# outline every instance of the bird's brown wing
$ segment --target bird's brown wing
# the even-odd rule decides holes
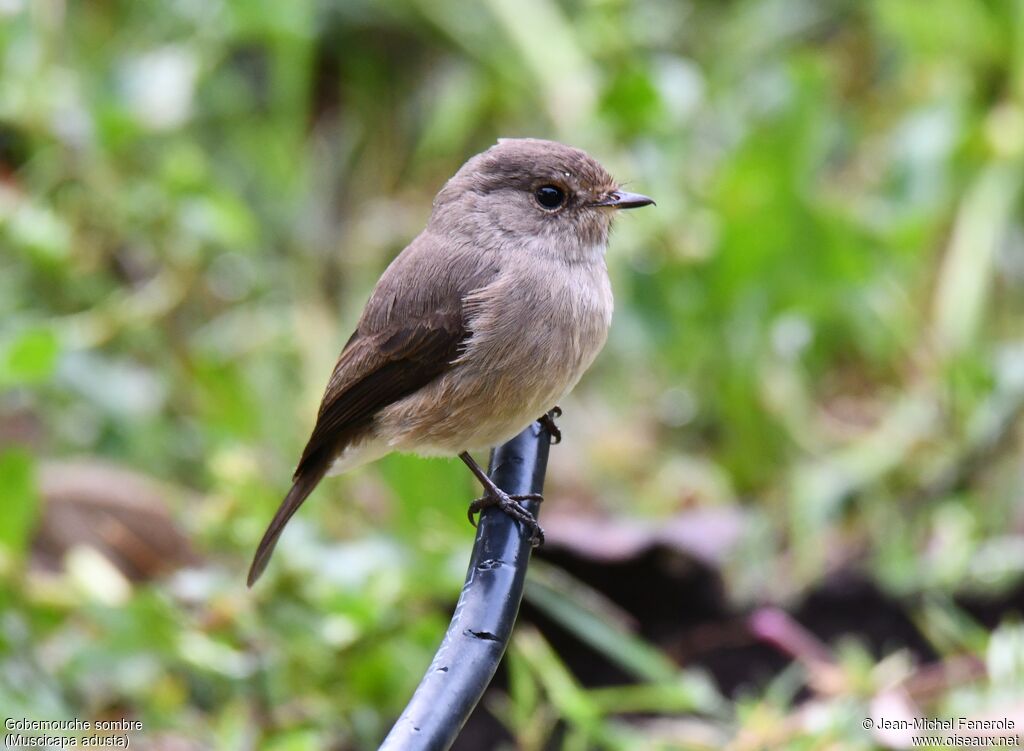
[[[355,334],[341,354],[322,401],[316,424],[295,471],[292,488],[283,501],[260,542],[249,572],[248,581],[250,587],[262,573],[287,522],[323,477],[340,451],[370,425],[375,414],[382,408],[412,393],[449,369],[458,355],[460,345],[469,334],[460,309],[447,312],[435,312],[418,320],[392,326],[372,335]]]
[[[340,358],[322,401],[316,424],[295,472],[295,478],[315,468],[324,456],[331,461],[352,432],[366,425],[378,410],[410,394],[447,370],[458,355],[459,346],[468,335],[460,312],[436,313],[418,321],[395,327],[375,335],[362,337],[349,344]]]
[[[462,343],[471,335],[466,296],[490,284],[500,273],[500,263],[491,253],[472,244],[457,242],[434,235],[429,229],[416,238],[389,266],[373,291],[354,334],[341,353],[326,390],[315,427],[297,467],[292,486],[260,542],[248,576],[250,586],[262,572],[286,523],[325,475],[339,452],[369,429],[376,412],[419,389],[455,365]]]

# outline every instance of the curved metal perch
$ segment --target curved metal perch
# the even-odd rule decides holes
[[[381,751],[444,751],[450,747],[489,684],[506,649],[522,598],[526,572],[532,549],[529,532],[500,510],[493,507],[485,510],[481,515],[465,583],[446,634],[434,658],[409,703],[380,747]],[[519,435],[492,451],[488,474],[500,488],[510,494],[542,493],[550,443],[550,433],[539,423],[534,423]],[[528,500],[524,506],[536,517],[540,503]]]

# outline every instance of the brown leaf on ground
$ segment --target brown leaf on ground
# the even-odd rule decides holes
[[[85,460],[45,462],[39,468],[39,484],[42,512],[32,545],[32,563],[40,569],[55,571],[62,567],[65,554],[76,546],[89,546],[100,552],[130,580],[141,581],[160,576],[181,567],[199,562],[185,532],[172,519],[167,499],[168,490],[157,481],[140,473],[95,460]]]

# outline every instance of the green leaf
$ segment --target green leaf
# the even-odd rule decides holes
[[[29,452],[19,449],[10,449],[0,454],[0,506],[3,510],[2,521],[0,525],[0,543],[19,556],[26,548],[29,534],[37,515],[38,497],[33,468],[33,461]]]
[[[60,342],[55,332],[48,328],[34,328],[22,332],[5,345],[0,345],[0,387],[7,387],[39,383],[48,379],[54,372],[60,353]]]

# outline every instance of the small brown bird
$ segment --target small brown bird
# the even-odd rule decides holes
[[[470,514],[495,504],[530,527],[538,543],[541,529],[519,502],[525,496],[510,496],[495,486],[467,452],[502,444],[548,411],[571,390],[604,345],[614,306],[604,255],[614,211],[653,204],[647,196],[624,192],[598,162],[582,151],[556,142],[532,139],[501,139],[496,145],[468,160],[437,194],[426,229],[393,260],[375,287],[353,334],[344,347],[328,383],[313,430],[296,469],[291,487],[259,544],[247,579],[250,587],[261,574],[286,523],[325,475],[339,473],[396,451],[429,456],[460,456],[484,486],[484,496],[470,506]]]

